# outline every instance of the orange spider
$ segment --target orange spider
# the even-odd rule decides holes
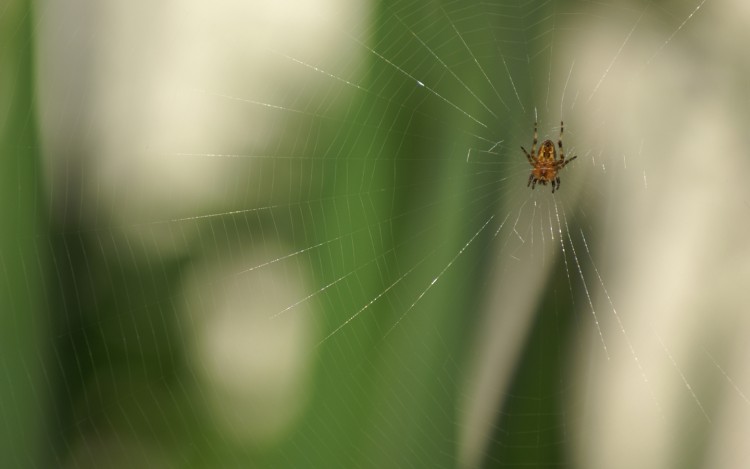
[[[560,187],[560,179],[558,174],[562,168],[572,161],[577,158],[577,155],[566,160],[564,155],[562,139],[563,131],[563,123],[561,120],[560,132],[560,136],[558,140],[558,144],[560,151],[560,158],[556,160],[556,150],[552,140],[545,140],[540,147],[537,154],[536,147],[538,139],[537,130],[537,123],[534,124],[534,137],[531,152],[530,154],[522,145],[521,147],[529,162],[533,168],[529,177],[527,185],[533,189],[537,183],[545,185],[550,181],[552,188],[552,194]]]

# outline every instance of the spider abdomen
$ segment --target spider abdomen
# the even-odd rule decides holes
[[[547,162],[554,163],[556,156],[556,152],[555,147],[552,141],[546,139],[542,144],[539,150],[537,157],[539,161],[543,162]]]
[[[549,181],[556,177],[556,168],[552,167],[539,166],[539,167],[533,169],[532,172],[534,176],[540,183],[544,184]]]

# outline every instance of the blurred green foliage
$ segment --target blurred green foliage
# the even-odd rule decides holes
[[[0,376],[0,455],[20,468],[63,465],[72,460],[82,467],[106,460],[110,467],[161,467],[146,448],[157,447],[173,467],[372,467],[453,468],[457,461],[459,392],[483,288],[491,230],[482,230],[470,250],[456,256],[496,210],[501,198],[485,203],[481,212],[464,210],[483,194],[495,193],[501,175],[467,172],[464,157],[478,128],[467,128],[466,119],[402,71],[426,83],[440,83],[447,72],[415,39],[415,31],[433,44],[453,44],[439,51],[482,102],[493,102],[493,94],[529,96],[528,81],[509,82],[500,60],[491,72],[495,90],[465,54],[441,8],[461,8],[462,30],[471,31],[476,53],[495,54],[479,46],[498,43],[482,2],[382,2],[377,5],[369,47],[400,65],[401,71],[372,53],[366,55],[364,90],[334,119],[319,122],[319,137],[302,148],[323,163],[316,175],[326,182],[309,195],[310,209],[285,226],[283,213],[273,217],[274,230],[264,234],[292,239],[297,250],[324,245],[311,259],[315,291],[357,270],[356,274],[317,302],[325,336],[336,329],[372,299],[368,311],[310,353],[316,354],[314,388],[303,418],[284,441],[270,448],[248,448],[228,441],[212,423],[182,349],[180,315],[175,300],[187,266],[220,236],[234,236],[240,229],[225,220],[200,222],[201,239],[209,240],[185,258],[139,259],[125,242],[110,251],[100,248],[113,240],[81,219],[75,224],[47,226],[35,123],[32,16],[27,1],[11,0],[0,16],[2,127],[0,170],[0,203],[4,220],[0,242],[0,350],[3,372]],[[555,329],[541,318],[517,372],[511,396],[539,396],[539,401],[509,400],[490,444],[486,468],[538,463],[549,468],[565,461],[558,446],[561,429],[553,417],[561,415],[556,391],[562,358],[548,359],[547,351],[559,355],[569,319],[558,309]],[[443,95],[472,115],[487,117],[487,110],[457,85],[440,88]],[[499,140],[526,118],[512,112],[501,118],[509,127],[491,130]],[[530,43],[519,41],[510,55],[525,56]],[[523,76],[527,67],[508,62],[512,76]],[[127,449],[130,453],[101,454],[95,447]],[[361,270],[363,257],[378,261]],[[347,243],[329,243],[342,236]],[[536,15],[524,21],[533,26]],[[533,431],[535,425],[551,431]]]
[[[32,17],[28,1],[10,0],[0,7],[0,123],[0,278],[0,437],[0,452],[4,467],[36,467],[42,462],[44,449],[49,447],[44,437],[43,416],[47,407],[49,384],[43,372],[47,357],[48,329],[45,307],[46,290],[45,285],[48,263],[45,246],[47,231],[42,209],[41,176],[35,118]]]

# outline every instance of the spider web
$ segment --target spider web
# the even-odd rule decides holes
[[[39,296],[43,336],[35,349],[13,336],[2,411],[11,434],[30,398],[43,417],[41,451],[23,444],[9,453],[20,467],[150,467],[733,467],[748,457],[744,442],[750,434],[750,377],[745,362],[748,327],[741,293],[750,278],[746,215],[750,208],[741,133],[747,126],[747,61],[730,38],[747,36],[747,8],[730,2],[447,1],[340,2],[331,0],[308,5],[280,1],[269,5],[127,4],[90,8],[39,2],[31,17],[2,15],[28,27],[36,47],[37,96],[17,113],[22,123],[32,108],[40,124],[39,139],[16,145],[42,154],[44,180],[12,184],[44,195],[49,209],[27,208],[44,222],[19,233],[29,247],[17,257],[3,245],[1,284],[11,303]],[[519,146],[530,147],[536,121],[540,140],[557,141],[563,119],[565,155],[578,158],[560,172],[561,189],[526,187],[530,167]],[[17,321],[8,330],[32,328]]]

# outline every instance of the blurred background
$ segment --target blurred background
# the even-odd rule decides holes
[[[750,6],[740,0],[666,1],[383,1],[65,2],[6,0],[0,9],[0,447],[4,467],[222,468],[425,467],[736,468],[750,460],[750,326],[745,291],[750,283],[750,199],[747,131],[750,127],[750,60],[740,47],[749,40]],[[563,118],[565,156],[578,158],[560,173],[561,189],[526,188],[530,167],[519,147],[531,148],[535,120],[541,140],[559,140]]]

